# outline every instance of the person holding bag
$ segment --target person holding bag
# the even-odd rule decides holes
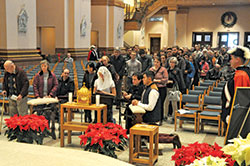
[[[180,93],[181,92],[183,93],[185,90],[185,83],[183,78],[183,74],[181,70],[177,67],[178,62],[176,57],[171,57],[169,60],[169,68],[167,69],[169,78],[167,85],[167,96],[172,96],[168,93],[172,92],[176,92],[176,94]],[[178,109],[177,106],[177,100],[170,99],[172,98],[167,97],[164,104],[165,108],[165,118],[167,121],[167,117],[169,113],[169,104],[171,100],[172,106],[172,111],[173,109],[172,115],[172,119],[171,123],[175,122],[174,121],[174,111]]]

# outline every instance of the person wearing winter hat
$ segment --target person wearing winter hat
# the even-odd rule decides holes
[[[227,125],[229,117],[232,104],[235,91],[237,87],[250,87],[250,68],[245,65],[249,62],[250,56],[250,52],[248,48],[240,46],[238,46],[227,52],[230,56],[231,60],[230,61],[231,67],[235,69],[235,72],[234,77],[228,80],[226,84],[223,89],[222,98],[222,109],[221,118]]]

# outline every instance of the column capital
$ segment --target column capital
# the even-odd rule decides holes
[[[168,6],[167,5],[168,11],[177,11],[178,10],[178,6],[176,5],[169,5]]]

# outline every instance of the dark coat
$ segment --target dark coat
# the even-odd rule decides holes
[[[142,92],[143,94],[144,87],[142,83],[141,82],[138,86],[134,86],[134,85],[129,89],[128,94],[132,94],[131,99],[130,97],[130,101],[134,100],[132,99],[141,100]]]
[[[88,89],[92,88],[92,91],[94,87],[94,83],[95,81],[98,77],[96,73],[94,73],[94,77],[92,81],[92,83],[89,77],[89,72],[86,70],[83,77],[82,87],[84,82],[85,84],[85,85]]]
[[[33,82],[33,88],[35,97],[40,97],[40,98],[44,97],[43,94],[44,82],[44,78],[43,71],[41,71],[35,75]],[[48,71],[49,73],[48,81],[47,85],[48,89],[48,94],[46,95],[51,95],[49,96],[55,97],[56,95],[58,84],[58,82],[55,74],[50,71]]]
[[[16,83],[17,93],[18,93],[17,95],[21,94],[23,98],[24,97],[28,95],[29,81],[25,72],[20,68],[16,66]],[[6,71],[4,75],[3,86],[3,91],[5,90],[7,92],[7,96],[9,96],[8,82],[8,78],[11,74],[7,72]]]
[[[168,68],[168,70],[167,68],[168,72],[169,80],[173,80],[173,84],[167,84],[168,89],[169,88],[172,88],[174,84],[177,85],[178,85],[179,90],[183,93],[185,92],[186,86],[184,80],[182,71],[177,67],[176,67],[173,69]]]
[[[110,58],[110,62],[114,67],[117,74],[119,75],[120,79],[122,79],[125,73],[126,62],[122,55],[120,55],[116,58],[115,56],[111,56]]]
[[[149,70],[152,66],[152,60],[150,56],[149,58],[146,54],[144,57],[141,57],[141,56],[137,59],[141,62],[142,66],[142,73]]]
[[[68,93],[71,92],[74,94],[74,88],[75,90],[74,82],[69,76],[64,82],[63,77],[59,77],[61,78],[58,78],[58,86],[56,96],[68,96]]]

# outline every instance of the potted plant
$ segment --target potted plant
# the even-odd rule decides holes
[[[8,128],[5,133],[5,134],[9,140],[10,141],[15,140],[18,142],[31,143],[31,145],[34,141],[38,144],[42,144],[43,142],[44,137],[49,136],[49,132],[48,129],[49,129],[48,125],[48,121],[44,116],[40,116],[33,114],[31,115],[27,115],[23,116],[13,115],[15,116],[8,118],[10,119],[5,119],[6,127],[8,127]]]
[[[238,162],[234,164],[237,165],[242,166],[246,166],[250,165],[250,133],[249,133],[246,139],[241,138],[235,138],[231,140],[229,140],[229,142],[233,142],[233,144],[229,144],[223,147],[222,149],[224,152],[225,153],[229,155],[232,155],[232,158]]]
[[[126,129],[124,129],[119,125],[112,123],[108,123],[104,125],[100,123],[98,123],[93,125],[91,124],[89,125],[84,135],[79,136],[80,140],[80,144],[83,145],[84,150],[98,153],[113,157],[113,158],[117,158],[117,155],[115,154],[115,150],[124,150],[124,149],[127,145],[127,140],[128,138],[126,134]]]
[[[233,166],[235,161],[233,159],[232,161],[231,155],[228,155],[224,153],[221,149],[223,147],[218,146],[218,144],[214,143],[214,145],[210,145],[206,143],[200,143],[196,142],[192,144],[188,144],[188,146],[183,146],[179,149],[174,149],[175,153],[172,157],[172,160],[174,160],[176,166],[182,166],[191,164],[196,160],[200,160],[203,158],[208,156],[217,157],[225,160],[227,166]]]

